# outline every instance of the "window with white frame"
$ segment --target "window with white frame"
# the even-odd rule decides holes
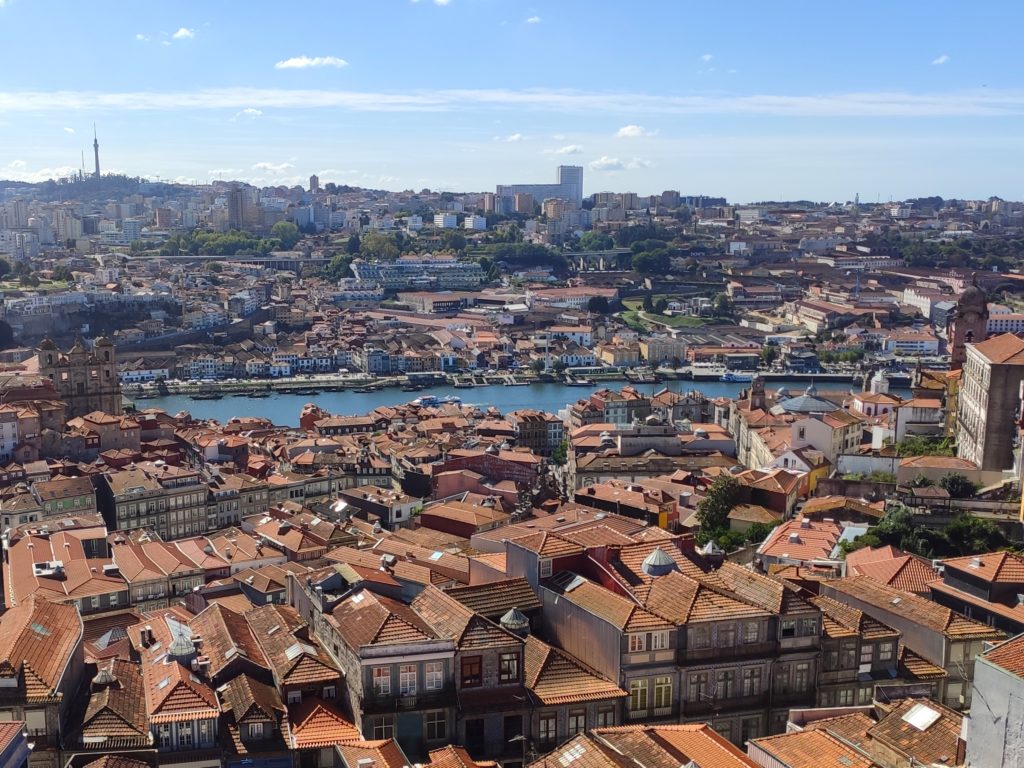
[[[651,632],[651,650],[663,650],[668,648],[668,643],[669,633],[664,631],[660,632]]]
[[[158,742],[160,747],[165,748],[171,746],[171,735],[170,724],[166,723],[162,723],[158,725]]]
[[[654,679],[654,705],[655,709],[671,708],[672,704],[672,678],[669,676],[659,676]]]
[[[596,727],[610,727],[615,725],[615,711],[614,707],[605,706],[603,707],[599,707],[596,714]]]
[[[519,654],[515,652],[502,653],[499,658],[499,682],[503,683],[518,682],[519,678]]]
[[[372,731],[374,740],[385,740],[393,738],[395,729],[394,724],[394,715],[384,715],[374,721]]]
[[[756,643],[759,639],[759,622],[751,621],[744,624],[744,633],[743,637],[744,643]]]
[[[249,733],[250,738],[255,739],[262,739],[264,732],[264,724],[261,722],[256,722],[251,724],[250,722]]]
[[[646,650],[646,634],[642,633],[637,634],[629,634],[629,652],[641,652]]]
[[[880,661],[890,661],[893,659],[894,651],[894,643],[890,641],[880,643],[878,647],[879,649],[878,657]]]
[[[432,662],[426,662],[424,666],[424,686],[426,690],[431,691],[439,690],[443,687],[444,675],[444,666],[442,661],[434,661]]]
[[[642,712],[648,710],[648,681],[644,679],[630,681],[629,692],[629,707],[631,712]]]
[[[545,578],[550,577],[552,573],[552,561],[550,558],[540,559],[539,569],[540,577]]]
[[[378,695],[391,695],[391,668],[388,666],[378,666],[372,668],[372,681],[374,692]]]
[[[417,688],[417,669],[415,664],[402,664],[399,668],[400,696],[407,696],[415,695]]]
[[[193,745],[193,726],[191,721],[182,721],[177,724],[178,741],[178,745],[188,747]]]

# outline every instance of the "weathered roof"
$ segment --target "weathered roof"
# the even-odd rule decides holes
[[[563,650],[552,647],[532,635],[525,640],[524,670],[526,686],[542,705],[547,706],[627,697],[628,693],[587,667],[580,661]]]

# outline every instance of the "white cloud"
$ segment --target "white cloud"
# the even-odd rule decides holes
[[[443,6],[441,7],[448,6],[451,2],[451,0],[434,0],[434,4],[438,6]]]
[[[185,27],[181,27],[171,35],[172,39],[179,40],[194,39],[196,30]]]
[[[709,53],[705,53],[700,57],[702,61],[706,63],[709,62],[713,59],[713,55]]]
[[[636,157],[625,161],[615,157],[603,156],[602,157],[589,163],[589,166],[592,170],[602,172],[615,172],[625,170],[633,170],[641,168],[649,168],[654,165],[648,160]]]
[[[769,115],[787,117],[997,117],[1024,115],[1024,89],[1004,90],[991,88],[927,93],[887,92],[840,93],[808,96],[784,94],[669,96],[637,92],[607,92],[546,89],[500,89],[424,90],[401,93],[320,89],[288,89],[231,87],[181,91],[0,91],[0,113],[128,111],[240,110],[259,102],[262,109],[338,109],[356,112],[442,112],[494,110],[501,109],[579,115]]]
[[[531,24],[539,24],[543,20],[538,16],[534,15],[526,19],[524,23]]]
[[[253,120],[263,115],[262,110],[250,107],[239,111],[230,120],[235,121],[242,119],[246,119]]]
[[[142,33],[137,33],[134,38],[136,41],[145,42],[149,42],[150,38],[146,35]]]
[[[579,154],[583,152],[583,148],[581,145],[571,144],[556,149],[544,150],[544,154],[566,155],[575,154]]]
[[[8,168],[17,170],[24,169],[28,164],[23,160],[17,159],[12,161],[8,164]]]
[[[942,65],[950,61],[951,57],[947,54],[943,54],[931,61],[931,65]]]
[[[224,168],[222,169],[212,169],[207,171],[207,176],[224,176],[242,172],[241,169]]]
[[[280,61],[274,64],[275,69],[299,69],[331,67],[336,68],[342,68],[347,66],[348,62],[338,57],[332,56],[321,56],[315,57],[303,56],[299,56]]]
[[[284,172],[289,169],[294,168],[293,164],[287,162],[276,164],[268,162],[259,162],[252,166],[252,170],[261,170],[279,174]]]
[[[70,134],[74,134],[75,133],[75,129],[70,127],[64,127],[63,129],[66,133]]]
[[[650,131],[639,125],[633,124],[621,127],[616,133],[616,138],[633,138],[648,137],[657,134],[657,130]]]
[[[525,140],[526,138],[522,133],[514,133],[506,136],[495,136],[494,141],[509,143],[517,143]]]
[[[598,171],[620,171],[624,169],[625,165],[620,159],[606,156],[602,157],[589,163],[589,167],[593,170]]]
[[[14,160],[6,168],[0,169],[0,173],[5,179],[33,183],[38,183],[52,179],[65,178],[78,173],[78,168],[71,166],[63,166],[33,170],[29,170],[26,163],[21,160]]]

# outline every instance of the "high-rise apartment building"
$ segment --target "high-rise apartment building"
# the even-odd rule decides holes
[[[533,201],[542,201],[549,198],[561,198],[576,208],[581,207],[583,195],[583,168],[579,166],[559,166],[556,170],[556,184],[526,184],[498,185],[496,189],[496,196],[500,201],[500,211],[506,213],[515,210],[515,196],[529,194]]]
[[[962,369],[962,375],[957,402],[956,432],[958,456],[976,463],[983,470],[1000,471],[1013,466],[1013,448],[1017,422],[1014,417],[1019,408],[1021,383],[1024,379],[1024,339],[1012,334],[1004,334],[965,347],[966,357]]]
[[[318,175],[314,174],[309,177],[309,192],[312,194],[318,194],[321,190]]]

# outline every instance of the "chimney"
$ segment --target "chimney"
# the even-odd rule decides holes
[[[357,768],[373,768],[375,762],[373,758],[369,757],[358,758],[357,764]]]
[[[972,557],[970,562],[969,567],[973,569],[979,569],[982,565],[982,561],[980,557]]]
[[[193,647],[197,652],[201,650],[203,645],[203,640],[202,636],[197,634],[198,635],[193,635],[192,639]]]
[[[803,529],[810,529],[811,525],[810,524],[810,520],[807,518],[801,518],[800,523],[800,527]]]

